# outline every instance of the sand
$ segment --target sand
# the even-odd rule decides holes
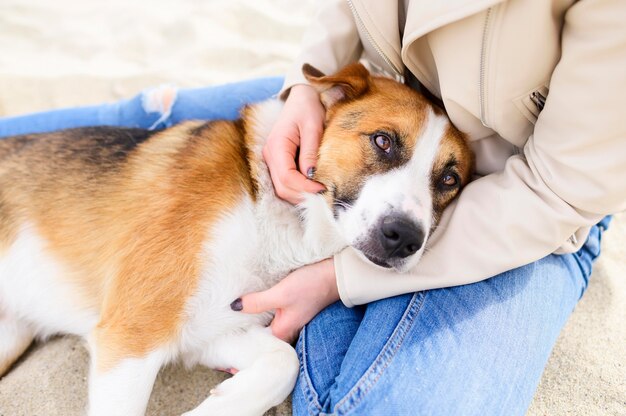
[[[182,87],[208,85],[254,77],[284,73],[297,52],[301,35],[315,8],[316,1],[268,0],[174,0],[92,0],[88,2],[75,0],[1,0],[0,9],[0,116],[58,107],[90,104],[130,97],[144,88],[162,83],[176,84]],[[619,214],[603,240],[603,254],[595,269],[588,289],[559,338],[527,415],[626,415],[626,308],[626,214]],[[0,380],[0,416],[81,416],[86,402],[88,357],[82,341],[74,337],[60,337],[32,346],[10,373]],[[200,367],[189,370],[171,365],[160,373],[149,404],[148,415],[177,415],[197,405],[225,375]],[[290,415],[289,404],[285,403],[269,414]]]

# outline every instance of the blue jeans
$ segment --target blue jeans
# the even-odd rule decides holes
[[[294,415],[338,414],[367,415],[521,415],[529,405],[551,350],[561,329],[587,286],[593,263],[600,253],[601,236],[611,220],[607,217],[593,228],[586,243],[576,254],[550,255],[538,261],[478,283],[393,297],[350,309],[338,302],[325,309],[302,330],[297,346],[302,368],[293,396]],[[165,127],[186,119],[233,119],[243,104],[263,100],[276,93],[282,84],[282,78],[267,78],[222,86],[178,91],[173,107],[160,111],[147,111],[146,98],[152,91],[118,103],[64,110],[0,119],[0,137],[25,133],[49,131],[62,128],[105,124],[149,128]]]
[[[62,109],[11,117],[0,118],[0,138],[15,135],[48,132],[65,128],[104,125],[156,129],[167,127],[185,120],[199,120],[236,119],[242,106],[267,99],[279,91],[283,82],[283,77],[270,77],[211,87],[178,90],[172,106],[166,109],[159,109],[149,104],[148,97],[158,89],[148,90],[133,98],[114,103],[74,108]]]
[[[297,346],[301,364],[300,376],[293,394],[294,415],[508,415],[522,415],[526,412],[558,334],[587,286],[593,263],[599,255],[602,232],[608,227],[610,216],[592,228],[585,245],[576,253],[565,255],[550,255],[540,260],[478,283],[393,297],[350,309],[338,302],[325,309],[302,330]]]

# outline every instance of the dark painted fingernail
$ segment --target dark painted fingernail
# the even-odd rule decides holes
[[[314,177],[316,170],[316,168],[314,167],[310,167],[307,171],[307,176],[310,180],[311,179]]]
[[[243,308],[242,299],[240,298],[238,298],[230,304],[231,309],[234,311],[241,311]]]

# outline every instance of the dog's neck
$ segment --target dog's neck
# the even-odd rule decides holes
[[[264,272],[275,275],[280,275],[307,264],[313,263],[332,256],[346,246],[336,227],[331,211],[322,197],[318,195],[305,194],[303,202],[296,207],[276,196],[268,168],[263,158],[262,152],[267,138],[282,109],[283,103],[278,100],[270,100],[247,108],[243,112],[246,139],[251,177],[255,184],[255,209],[259,234],[268,243],[262,250],[267,252],[260,256],[265,259],[260,267]]]

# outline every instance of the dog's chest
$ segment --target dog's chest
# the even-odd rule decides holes
[[[266,289],[274,285],[291,271],[302,266],[328,257],[334,253],[319,249],[330,245],[313,244],[306,238],[304,227],[294,208],[278,200],[272,194],[271,198],[263,199],[254,203],[249,199],[242,200],[238,206],[209,229],[201,255],[202,270],[196,292],[186,304],[187,319],[181,335],[181,348],[187,360],[193,362],[198,360],[197,354],[204,353],[212,340],[225,334],[259,324],[266,325],[271,319],[271,314],[250,315],[230,310],[230,303],[243,294]]]

